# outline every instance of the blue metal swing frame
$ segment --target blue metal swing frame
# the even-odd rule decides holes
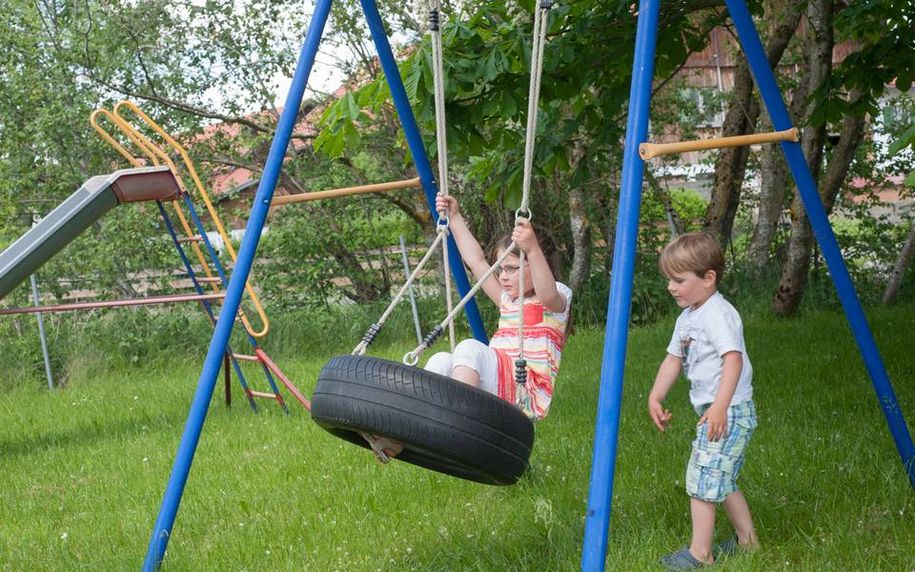
[[[638,145],[647,139],[651,87],[657,39],[660,0],[640,0],[620,199],[603,356],[591,480],[582,555],[582,571],[604,570],[605,564],[619,426],[623,376],[627,342],[644,163],[638,155]],[[312,69],[333,0],[318,0],[258,189],[239,254],[203,368],[159,514],[149,544],[143,570],[158,570],[166,549],[233,324],[250,270],[307,81]],[[915,447],[873,338],[799,144],[782,141],[781,146],[804,203],[809,218],[910,481],[915,488]],[[432,213],[437,186],[374,0],[360,0]],[[725,0],[776,131],[791,128],[789,116],[749,12],[743,0]],[[449,238],[448,247],[458,288],[463,296],[470,288],[454,242]],[[476,339],[487,339],[477,308],[470,303],[466,312]]]
[[[308,79],[312,70],[333,0],[317,0],[312,18],[256,194],[233,272],[203,367],[161,506],[150,540],[143,568],[147,571],[157,570],[162,562],[172,530],[228,342],[263,228]],[[361,0],[362,7],[404,131],[431,213],[435,216],[434,203],[438,188],[376,4],[374,0]],[[460,295],[464,296],[471,288],[454,240],[450,236],[447,242],[451,271]],[[484,343],[488,339],[476,304],[472,299],[464,308],[474,337]]]
[[[603,355],[589,494],[581,567],[582,571],[601,571],[605,568],[619,428],[623,377],[627,343],[644,163],[638,152],[639,144],[647,141],[650,99],[658,29],[660,0],[640,0],[628,119],[627,123],[620,197]],[[915,448],[869,326],[849,275],[799,142],[780,142],[781,148],[795,182],[878,399],[910,483],[915,487]],[[788,112],[749,11],[744,0],[726,0],[726,4],[775,130],[780,131],[792,128]]]

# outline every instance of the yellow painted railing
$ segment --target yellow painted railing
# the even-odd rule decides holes
[[[153,165],[165,164],[172,170],[183,193],[187,193],[188,189],[177,166],[166,151],[132,125],[124,116],[122,109],[130,111],[151,129],[170,147],[179,155],[198,195],[202,199],[213,222],[226,247],[233,262],[237,260],[237,254],[204,186],[186,150],[136,105],[127,101],[123,101],[114,106],[114,112],[103,109],[96,110],[90,117],[90,123],[102,139],[134,166],[142,166],[145,160],[133,155],[100,125],[100,117],[114,125]],[[269,321],[258,297],[250,283],[246,283],[245,290],[261,321],[261,327],[258,331],[253,327],[244,312],[239,309],[239,316],[246,329],[252,336],[260,338],[266,335],[269,330]],[[208,279],[213,279],[215,274],[208,263],[205,255],[196,242],[191,242],[192,248]],[[179,201],[173,201],[173,207],[178,216],[182,229],[189,238],[196,235],[188,222]],[[207,280],[214,291],[219,291],[220,287],[215,280]]]

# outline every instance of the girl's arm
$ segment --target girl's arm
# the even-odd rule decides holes
[[[530,267],[534,291],[545,308],[551,312],[560,313],[566,311],[567,299],[556,289],[556,281],[537,240],[529,221],[523,219],[519,219],[513,231],[512,238],[524,251],[526,256],[526,262]]]
[[[464,263],[471,271],[478,282],[491,266],[488,261],[482,248],[468,227],[459,210],[459,205],[455,197],[438,194],[436,198],[436,210],[440,212],[444,210],[449,218],[449,227]],[[482,288],[489,299],[498,306],[501,304],[501,288],[497,278],[494,273],[483,283]]]

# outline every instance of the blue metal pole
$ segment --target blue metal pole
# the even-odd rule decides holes
[[[851,329],[857,343],[905,470],[913,488],[915,488],[915,447],[863,310],[844,262],[841,252],[799,143],[781,142],[782,149],[795,181],[809,220],[819,244]],[[760,92],[776,130],[785,130],[793,126],[750,14],[743,0],[725,0]]]
[[[238,255],[235,269],[228,286],[224,303],[217,322],[172,471],[150,542],[144,565],[144,571],[157,570],[163,559],[200,435],[230,335],[279,175],[284,157],[327,19],[332,0],[318,0],[279,123],[272,143]]]
[[[605,567],[619,429],[623,378],[627,345],[644,163],[638,153],[638,145],[647,140],[650,101],[656,46],[660,0],[640,0],[624,153],[621,185],[603,354],[588,506],[586,516],[581,569],[585,571],[603,571]]]
[[[434,219],[438,216],[434,209],[435,199],[438,189],[419,130],[383,25],[375,0],[360,0],[384,72],[420,179],[427,199],[427,203]],[[447,242],[451,271],[461,297],[469,293],[470,287],[463,263],[453,238],[449,235]],[[475,300],[471,299],[464,309],[474,337],[484,343],[488,343],[488,338]]]

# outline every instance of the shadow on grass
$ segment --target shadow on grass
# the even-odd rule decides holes
[[[126,437],[167,432],[173,428],[176,435],[182,430],[186,414],[177,412],[168,414],[143,415],[131,418],[107,419],[103,421],[98,420],[64,428],[58,428],[51,432],[32,434],[20,434],[10,438],[0,438],[0,460],[9,460],[27,456],[38,451],[46,451],[52,449],[60,449],[76,446],[85,446],[108,440],[122,439]]]

